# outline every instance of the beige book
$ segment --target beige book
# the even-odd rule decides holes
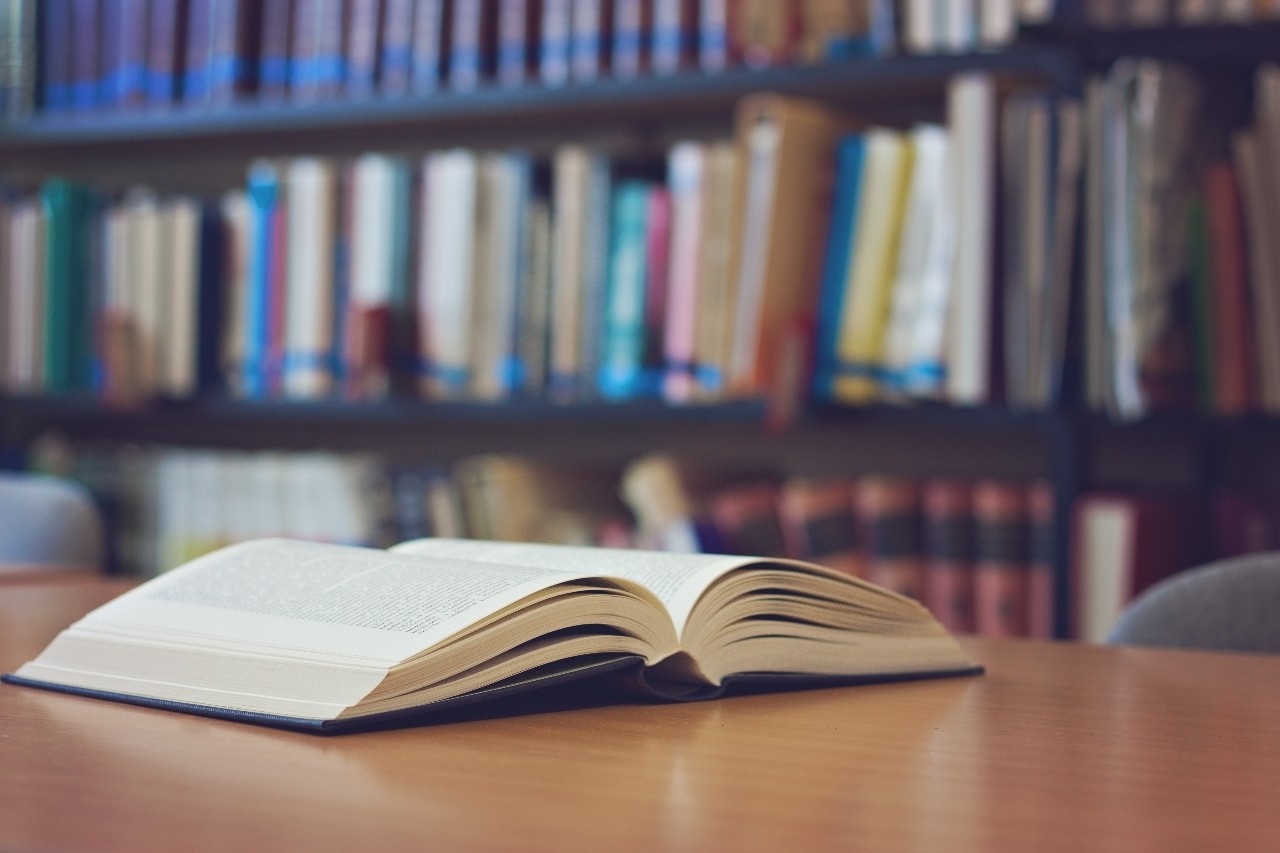
[[[338,225],[338,169],[335,163],[318,158],[302,157],[288,162],[284,172],[288,200],[287,219],[285,305],[282,387],[285,396],[304,399],[327,396],[333,389],[332,355],[334,347],[334,256]]]
[[[269,538],[231,546],[177,567],[94,611],[63,631],[39,656],[5,679],[22,684],[239,720],[322,731],[395,718],[607,672],[658,698],[679,699],[713,698],[738,681],[776,687],[864,682],[979,672],[958,644],[918,603],[835,570],[789,560],[438,539],[404,543],[386,551]]]

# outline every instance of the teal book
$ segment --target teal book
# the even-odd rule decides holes
[[[846,294],[847,273],[851,259],[857,215],[858,200],[865,150],[865,139],[860,135],[850,135],[838,142],[835,184],[832,213],[821,282],[813,392],[816,399],[828,402],[832,397],[832,386],[836,373],[839,326]]]
[[[639,396],[641,392],[645,337],[645,307],[647,268],[647,223],[651,185],[642,181],[624,181],[614,190],[612,202],[613,230],[610,247],[601,363],[598,376],[599,391],[605,399],[623,400]]]
[[[92,332],[87,255],[88,247],[88,227],[91,199],[88,189],[54,178],[44,184],[40,192],[47,223],[45,250],[44,360],[45,390],[51,394],[90,389],[92,383]]]

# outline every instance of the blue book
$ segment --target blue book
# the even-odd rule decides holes
[[[641,396],[645,342],[645,306],[647,270],[647,233],[650,185],[642,181],[624,181],[614,190],[612,202],[613,231],[610,248],[601,361],[598,374],[598,385],[601,395],[608,399],[623,400]]]
[[[831,400],[837,367],[837,348],[841,321],[846,294],[847,272],[850,264],[857,216],[858,198],[865,152],[865,140],[860,134],[844,137],[837,145],[836,175],[831,219],[820,289],[813,392],[817,400]]]
[[[274,223],[279,202],[280,176],[275,166],[267,163],[258,163],[251,168],[248,178],[248,193],[250,208],[250,232],[247,285],[244,303],[244,345],[241,366],[241,390],[244,396],[251,399],[266,397],[270,386],[268,372],[268,354],[270,342],[270,317],[272,269],[277,265],[275,255],[285,248],[276,244]]]
[[[66,112],[72,108],[72,17],[71,0],[46,0],[42,7],[40,64],[41,62],[43,110],[48,113]]]
[[[182,69],[177,66],[178,48],[183,39],[181,7],[183,0],[150,0],[150,17],[148,27],[148,46],[146,66],[146,98],[149,103],[159,105],[172,103],[178,96]]]

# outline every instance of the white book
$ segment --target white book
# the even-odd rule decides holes
[[[1017,0],[979,0],[979,42],[985,48],[1001,47],[1013,41],[1017,37],[1018,17],[1019,13]]]
[[[703,213],[706,153],[707,147],[701,142],[686,141],[678,143],[668,151],[667,179],[672,208],[671,243],[668,259],[668,295],[665,320],[664,353],[667,365],[663,383],[663,397],[669,403],[686,403],[694,400],[696,388],[694,365],[696,359],[699,261],[702,224],[707,220]],[[728,313],[728,305],[721,305],[722,310]]]
[[[476,153],[463,148],[429,154],[424,162],[425,182],[427,193],[425,214],[427,234],[424,250],[425,276],[419,279],[419,301],[427,324],[424,333],[429,355],[427,391],[437,397],[462,397],[468,392],[472,367],[473,303],[478,281],[476,275],[477,246],[476,239],[479,166]]]
[[[966,52],[974,49],[978,41],[979,13],[978,0],[943,0],[937,7],[935,14],[939,15],[941,24],[941,33],[940,46],[945,50],[952,52]]]
[[[952,403],[974,406],[988,401],[993,269],[995,166],[995,82],[988,74],[970,73],[956,77],[948,86],[948,121],[952,136],[953,168],[958,179],[957,247],[953,271],[952,296],[949,304],[946,397]]]
[[[10,213],[11,253],[8,260],[11,294],[6,332],[10,354],[6,387],[12,393],[35,393],[43,387],[43,346],[45,217],[40,204],[34,200],[26,199],[15,204]]]
[[[943,126],[927,124],[913,128],[910,135],[914,161],[906,210],[903,221],[885,345],[885,360],[890,392],[912,397],[933,397],[942,382],[944,333],[955,244],[954,176],[951,171],[949,131]]]
[[[356,342],[351,348],[362,356],[351,368],[358,396],[381,398],[390,391],[390,331],[395,300],[401,296],[402,277],[406,272],[402,262],[405,219],[408,212],[404,181],[404,165],[398,158],[380,154],[364,154],[356,161],[352,180],[354,233],[351,253],[349,322],[356,326],[351,333]]]
[[[289,201],[287,212],[285,320],[282,386],[285,397],[308,399],[327,396],[333,389],[334,309],[334,253],[337,237],[338,209],[338,174],[335,164],[318,158],[303,157],[292,160],[286,167],[284,175]]]
[[[782,129],[776,121],[762,119],[746,133],[745,163],[746,177],[743,191],[740,249],[734,322],[734,333],[728,368],[729,386],[748,385],[755,372],[759,331],[762,319],[766,272],[777,189]]]
[[[904,47],[908,53],[931,53],[937,51],[942,43],[936,0],[904,0],[902,7],[903,24],[902,35]]]
[[[193,396],[197,389],[197,356],[199,335],[198,296],[200,273],[201,210],[199,202],[193,199],[179,197],[166,201],[161,210],[169,236],[168,269],[162,271],[169,293],[165,323],[166,332],[161,342],[163,347],[159,378],[160,388],[167,397],[183,398]]]

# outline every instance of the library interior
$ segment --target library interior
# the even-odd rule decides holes
[[[617,848],[1269,849],[1277,830],[1269,798],[1280,776],[1280,482],[1280,0],[0,0],[0,673],[0,848],[278,847]],[[329,658],[278,633],[294,621],[330,646],[377,623],[320,597],[366,576],[310,564],[308,554],[456,572],[424,606],[459,632],[440,636],[448,700],[336,738],[296,732],[253,700],[275,676],[319,704],[324,668],[362,673],[374,656],[353,647]],[[724,700],[658,703],[619,688],[625,660],[604,660],[600,638],[644,633],[619,616],[537,621],[596,599],[660,601],[674,652],[639,653],[644,685],[697,698],[706,677]],[[596,571],[497,600],[464,572],[468,559],[575,573],[589,548]],[[243,579],[264,539],[298,560],[238,597],[207,578]],[[915,657],[914,634],[885,614],[912,611],[960,657]],[[875,653],[901,634],[893,665],[811,663]],[[726,683],[700,658],[717,619]],[[412,593],[370,586],[368,599],[402,612]],[[423,651],[389,657],[378,697]],[[786,651],[751,657],[772,636]],[[464,658],[488,636],[488,661]]]

